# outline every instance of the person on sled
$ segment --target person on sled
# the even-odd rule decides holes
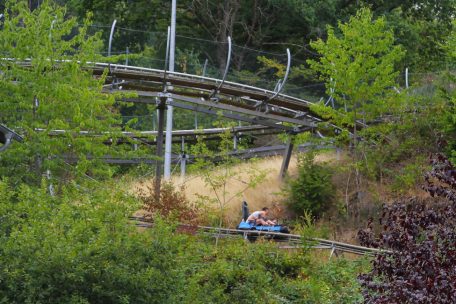
[[[268,217],[269,212],[269,208],[265,207],[261,209],[263,210],[253,212],[247,219],[247,222],[250,224],[266,226],[272,226],[276,225],[276,221],[274,220],[275,221],[268,220],[267,215]]]

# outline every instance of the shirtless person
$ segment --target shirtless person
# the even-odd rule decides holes
[[[267,226],[272,226],[276,224],[276,222],[267,219],[267,215],[269,214],[269,208],[265,207],[260,211],[256,211],[254,212],[247,218],[247,222],[251,224]]]

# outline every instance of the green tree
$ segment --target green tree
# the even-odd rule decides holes
[[[298,156],[298,177],[288,180],[286,191],[289,197],[287,203],[296,216],[304,216],[305,212],[310,212],[315,217],[321,217],[325,211],[329,209],[334,200],[334,196],[335,190],[331,180],[332,176],[331,169],[325,165],[315,163],[315,154],[312,152],[311,152]]]
[[[74,18],[66,18],[64,9],[56,5],[51,1],[45,1],[36,9],[32,11],[27,7],[26,1],[15,1],[11,0],[6,2],[0,35],[0,48],[1,52],[0,69],[0,113],[1,121],[25,136],[25,143],[13,146],[2,155],[0,175],[7,176],[26,177],[28,181],[39,181],[41,173],[46,169],[52,169],[54,173],[63,173],[65,166],[63,157],[68,158],[77,163],[78,172],[84,173],[110,175],[111,169],[102,165],[97,159],[103,155],[115,153],[115,149],[102,144],[110,138],[116,139],[117,110],[113,107],[115,96],[102,93],[102,87],[105,81],[106,75],[94,79],[91,71],[85,68],[98,58],[97,54],[101,46],[99,35],[88,35],[89,19],[79,26]],[[78,133],[82,130],[100,134],[108,131],[112,133],[104,136],[81,137]],[[67,131],[63,136],[57,137],[49,136],[53,129],[62,129]],[[89,160],[87,155],[94,159]]]
[[[145,44],[152,42],[155,37],[148,32],[160,31],[165,32],[169,22],[170,8],[170,4],[166,2],[155,0],[146,0],[132,1],[122,0],[118,1],[98,0],[55,0],[59,3],[66,6],[69,12],[80,20],[84,19],[88,12],[93,13],[94,27],[99,30],[103,30],[103,40],[107,42],[110,34],[110,26],[115,18],[117,21],[117,28],[114,34],[112,49],[113,53],[120,52],[125,52],[127,46],[133,52],[143,51]],[[121,28],[132,28],[140,31],[126,31]],[[179,14],[180,19],[186,16]]]
[[[326,41],[318,40],[310,44],[322,57],[318,60],[308,60],[311,68],[320,73],[322,80],[326,81],[327,94],[332,96],[344,106],[340,110],[347,113],[344,123],[350,123],[356,133],[356,126],[355,121],[361,118],[365,121],[378,117],[380,114],[391,111],[391,105],[385,102],[393,92],[392,88],[396,85],[395,81],[398,74],[395,70],[395,64],[401,59],[404,54],[400,47],[394,45],[394,37],[392,31],[387,29],[385,18],[380,18],[373,20],[372,12],[366,8],[358,10],[356,16],[352,17],[348,23],[339,23],[340,35],[332,27],[328,27],[328,37]]]
[[[446,92],[446,99],[448,100],[448,104],[446,108],[445,121],[445,125],[444,130],[447,136],[449,143],[449,149],[452,157],[453,163],[456,163],[456,89],[450,86],[450,87]],[[448,63],[450,67],[454,68],[456,64],[456,21],[453,21],[453,26],[452,31],[448,39],[446,46]],[[450,84],[456,83],[456,74],[449,72],[447,76]]]
[[[396,85],[396,78],[398,74],[395,70],[395,64],[400,61],[404,53],[399,46],[394,45],[394,37],[392,31],[388,30],[385,18],[373,19],[373,13],[367,8],[362,8],[345,24],[339,23],[338,28],[340,32],[336,32],[332,27],[328,27],[328,37],[326,41],[320,40],[310,44],[321,56],[319,60],[307,60],[311,67],[321,75],[321,79],[326,81],[327,94],[333,96],[341,107],[337,111],[320,105],[315,106],[314,110],[339,125],[349,126],[353,131],[353,164],[355,172],[356,191],[360,202],[360,186],[359,161],[366,158],[366,152],[361,148],[362,156],[358,151],[359,147],[358,130],[360,124],[369,122],[384,114],[393,112],[400,104],[401,99],[393,89]],[[364,132],[369,132],[369,128]]]
[[[408,53],[401,61],[401,69],[404,70],[407,66],[411,72],[415,72],[434,71],[443,69],[445,65],[445,52],[442,44],[449,32],[451,23],[447,20],[442,20],[437,16],[433,19],[423,19],[423,17],[412,15],[401,6],[384,13],[389,27],[393,30],[396,38],[396,43],[400,44]],[[375,12],[378,14],[384,14],[380,9]]]

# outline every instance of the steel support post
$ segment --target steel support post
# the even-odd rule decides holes
[[[50,195],[53,196],[55,195],[54,189],[51,179],[51,173],[50,169],[47,169],[46,172],[46,177],[49,183],[48,188]]]
[[[156,155],[157,157],[156,164],[155,185],[154,190],[155,194],[155,198],[157,202],[160,200],[161,175],[162,169],[163,145],[164,122],[165,116],[165,107],[161,100],[158,109],[158,132],[157,136]]]
[[[168,105],[167,111],[166,134],[165,150],[164,173],[164,178],[168,180],[171,176],[171,164],[172,142],[173,114],[173,107]],[[174,72],[175,54],[175,45],[176,23],[176,0],[172,0],[171,15],[170,41],[169,67],[169,72]]]
[[[185,152],[185,140],[183,136],[181,138],[181,177],[182,183],[185,179],[186,169],[186,160],[187,156]]]
[[[408,77],[409,75],[408,66],[405,70],[405,82],[406,88],[409,88],[409,77]]]
[[[4,134],[0,134],[2,138],[1,137],[1,141],[3,144],[0,148],[0,152],[2,152],[8,148],[12,142],[12,133],[8,133]]]
[[[280,180],[283,180],[285,176],[288,169],[291,158],[292,153],[294,144],[293,143],[292,138],[290,138],[286,146],[283,156],[283,160],[280,171],[280,177],[279,175]]]

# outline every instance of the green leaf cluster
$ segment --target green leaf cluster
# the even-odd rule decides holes
[[[168,303],[175,302],[179,295],[176,291],[181,289],[184,278],[183,274],[178,270],[175,261],[179,259],[179,243],[182,237],[172,235],[172,226],[161,224],[158,220],[152,233],[138,233],[135,227],[128,224],[127,216],[134,210],[139,207],[137,202],[111,186],[85,193],[72,186],[65,188],[63,197],[50,197],[46,192],[46,184],[39,188],[34,188],[24,185],[15,190],[4,181],[0,185],[0,195],[2,199],[0,210],[0,270],[0,302],[5,303]]]
[[[327,94],[333,96],[336,100],[345,105],[343,109],[355,115],[357,110],[362,113],[363,117],[368,120],[376,117],[380,114],[391,110],[390,105],[385,102],[391,94],[395,85],[395,80],[398,74],[395,70],[395,64],[403,57],[404,53],[400,46],[395,45],[392,31],[388,29],[384,18],[373,19],[373,13],[367,8],[362,8],[346,23],[338,23],[339,34],[332,27],[328,27],[328,37],[326,41],[318,40],[310,44],[321,56],[319,61],[313,60],[308,61],[311,67],[320,73],[321,79],[326,81]]]
[[[14,145],[1,156],[0,176],[13,176],[31,182],[39,183],[43,170],[50,169],[59,176],[68,175],[62,169],[65,162],[77,163],[77,168],[69,174],[84,173],[106,176],[112,175],[112,170],[102,165],[98,158],[115,152],[103,143],[108,140],[115,140],[119,135],[117,111],[114,107],[115,96],[101,92],[107,75],[96,79],[87,68],[100,57],[98,53],[102,44],[99,34],[92,35],[88,33],[91,19],[87,18],[81,26],[75,18],[68,18],[65,14],[65,9],[56,5],[51,1],[44,1],[37,10],[30,11],[26,2],[9,0],[6,4],[0,32],[0,71],[0,121],[25,137],[24,143]],[[62,136],[50,136],[52,130],[66,130]],[[80,136],[79,131],[87,131],[101,136]]]
[[[332,176],[332,171],[326,164],[320,164],[315,162],[315,152],[310,152],[298,155],[298,176],[288,181],[286,191],[288,194],[288,198],[287,203],[290,209],[294,212],[296,216],[305,216],[306,212],[310,212],[315,217],[321,217],[330,207],[334,201],[334,196],[335,190],[331,180]]]

